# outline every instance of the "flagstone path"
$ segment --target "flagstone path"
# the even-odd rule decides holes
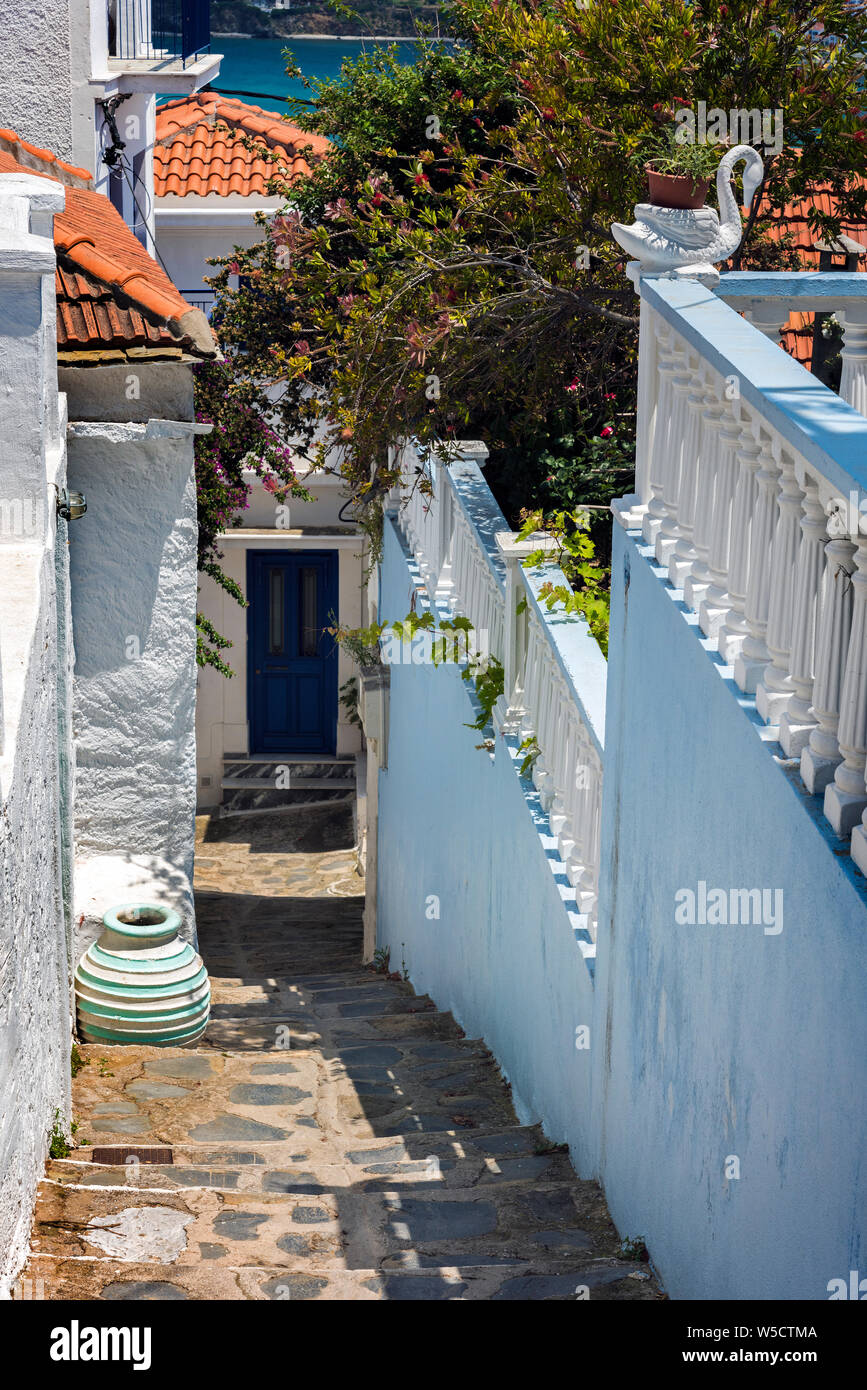
[[[363,883],[356,873],[349,808],[334,805],[282,813],[199,821],[196,876],[199,938],[214,990],[211,1024],[200,1046],[188,1050],[90,1045],[79,1048],[86,1062],[73,1083],[78,1146],[67,1159],[49,1161],[39,1194],[30,1256],[22,1286],[48,1299],[503,1300],[642,1300],[662,1297],[646,1263],[624,1259],[599,1186],[576,1179],[567,1154],[549,1144],[539,1127],[518,1125],[506,1086],[488,1050],[407,983],[361,966]],[[94,1146],[170,1147],[172,1163],[93,1163]]]

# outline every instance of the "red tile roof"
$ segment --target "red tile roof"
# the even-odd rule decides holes
[[[814,243],[826,239],[809,227],[808,214],[812,208],[826,215],[832,214],[836,207],[834,195],[828,190],[818,190],[812,198],[798,201],[786,209],[784,217],[770,225],[768,230],[771,241],[781,242],[787,234],[792,238],[788,243],[798,254],[802,269],[819,270],[820,252],[814,249]],[[791,314],[782,336],[783,347],[809,368],[812,350],[813,328],[813,314]],[[867,225],[844,222],[841,227],[842,233],[867,246]],[[858,265],[859,272],[865,270],[865,258],[860,258]]]
[[[309,173],[311,165],[326,154],[331,143],[323,137],[303,132],[277,114],[213,92],[203,92],[162,104],[157,108],[154,162],[155,196],[267,195],[269,182],[277,173],[292,179]],[[258,149],[247,148],[243,137],[253,137]]]
[[[132,348],[137,354],[204,357],[216,355],[216,346],[204,315],[187,303],[155,260],[146,251],[108,199],[94,190],[87,171],[64,163],[49,152],[23,142],[12,131],[0,130],[0,173],[28,173],[61,181],[66,187],[66,208],[54,218],[54,238],[58,261],[56,278],[58,351],[68,363],[81,353],[113,356]]]

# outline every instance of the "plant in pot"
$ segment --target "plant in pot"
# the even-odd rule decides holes
[[[636,163],[643,167],[648,179],[651,204],[663,207],[694,210],[703,207],[710,183],[717,169],[723,150],[722,146],[678,140],[678,135],[684,128],[670,125],[644,145],[634,157]]]
[[[355,692],[356,698],[352,702],[356,719],[361,725],[367,737],[375,741],[383,742],[387,725],[387,703],[391,669],[383,662],[380,641],[386,623],[373,623],[369,627],[353,629],[339,623],[335,615],[330,613],[331,626],[326,630],[357,664],[360,673]],[[381,748],[381,765],[386,766]],[[347,691],[346,707],[351,697]]]

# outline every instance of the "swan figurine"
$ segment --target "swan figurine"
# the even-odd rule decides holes
[[[638,273],[699,279],[711,285],[718,283],[720,275],[713,266],[732,255],[741,241],[743,229],[740,214],[731,185],[732,169],[744,160],[743,185],[744,206],[748,210],[764,175],[763,160],[752,146],[741,144],[724,154],[719,163],[716,178],[718,198],[722,221],[714,208],[706,207],[694,210],[665,208],[647,203],[637,204],[634,210],[635,221],[630,226],[614,222],[611,230],[616,242],[636,261],[635,269]]]

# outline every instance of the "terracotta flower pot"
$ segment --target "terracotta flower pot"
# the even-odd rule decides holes
[[[648,179],[651,203],[656,206],[683,209],[700,209],[704,204],[710,182],[710,177],[698,179],[690,175],[675,175],[659,173],[647,165],[645,169]]]

